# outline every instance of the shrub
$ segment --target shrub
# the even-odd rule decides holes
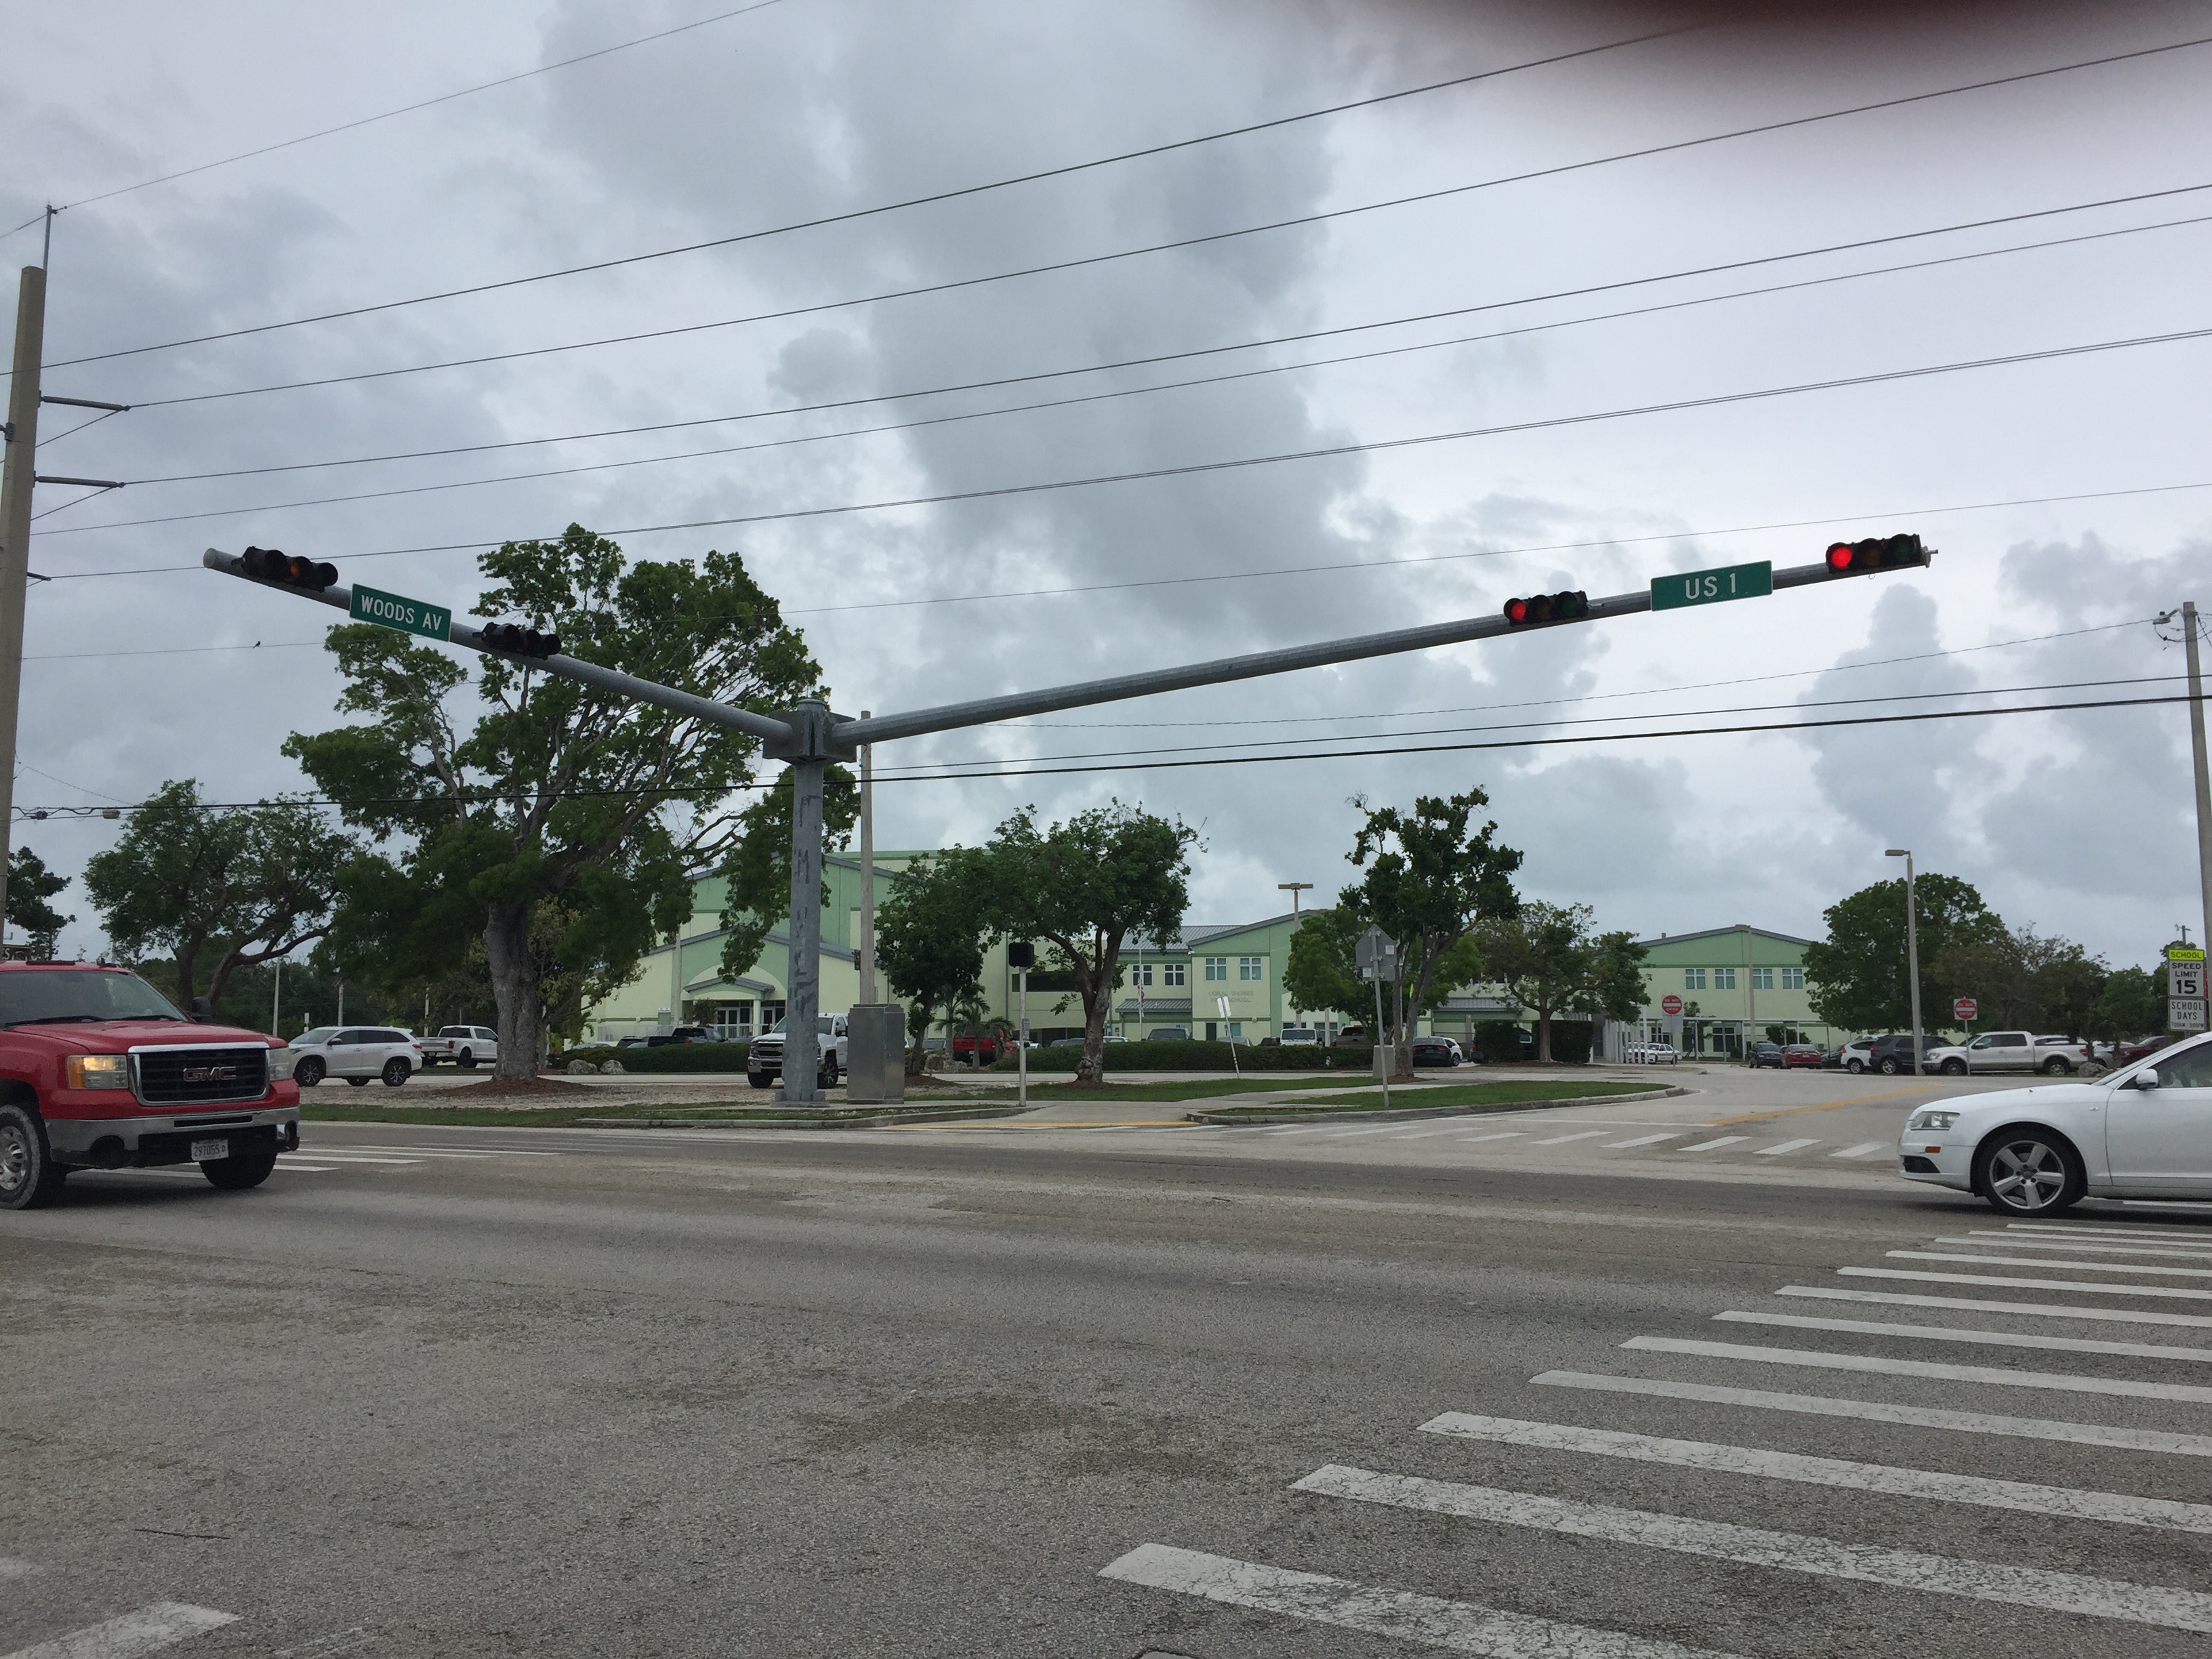
[[[1486,1021],[1476,1024],[1474,1040],[1474,1057],[1486,1064],[1510,1064],[1521,1061],[1524,1053],[1521,1040],[1523,1028],[1516,1021]]]
[[[605,1044],[573,1048],[551,1057],[550,1069],[563,1072],[571,1060],[582,1060],[597,1067],[608,1059],[617,1059],[629,1073],[741,1073],[746,1071],[750,1044],[743,1042],[669,1044],[656,1048],[635,1047],[618,1048]]]
[[[1190,1040],[1117,1042],[1105,1046],[1104,1066],[1110,1072],[1183,1071],[1255,1072],[1333,1069],[1355,1071],[1370,1068],[1370,1053],[1364,1049],[1326,1049],[1316,1045],[1260,1047],[1241,1042],[1232,1046],[1225,1041]],[[1078,1045],[1030,1050],[1030,1070],[1034,1073],[1073,1073],[1083,1053]],[[1018,1057],[1011,1052],[997,1061],[992,1069],[1007,1073],[1017,1069]]]
[[[1551,1026],[1551,1053],[1553,1060],[1563,1063],[1583,1064],[1589,1060],[1593,1042],[1593,1025],[1588,1021],[1564,1021],[1554,1019]]]

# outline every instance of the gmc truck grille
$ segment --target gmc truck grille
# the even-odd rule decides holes
[[[141,1101],[149,1104],[190,1104],[259,1099],[268,1090],[268,1048],[258,1045],[236,1048],[179,1048],[134,1053],[135,1091]]]

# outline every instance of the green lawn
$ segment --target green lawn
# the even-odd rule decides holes
[[[1651,1085],[1584,1081],[1539,1082],[1529,1081],[1397,1090],[1389,1098],[1392,1110],[1420,1108],[1491,1108],[1536,1107],[1562,1099],[1605,1096],[1640,1097],[1656,1092]],[[1321,1114],[1378,1110],[1384,1106],[1382,1091],[1370,1089],[1324,1101],[1299,1101],[1223,1108],[1220,1115],[1279,1115],[1288,1112]]]
[[[731,1121],[868,1118],[981,1103],[924,1097],[901,1105],[842,1107],[813,1109],[767,1105],[672,1103],[656,1104],[589,1103],[545,1108],[501,1109],[470,1106],[445,1107],[302,1104],[302,1121],[372,1122],[476,1127],[556,1127],[570,1126],[583,1119],[668,1119]]]
[[[1340,1079],[1259,1078],[1224,1078],[1127,1084],[1038,1083],[1033,1077],[1028,1093],[1032,1103],[1119,1101],[1171,1103],[1241,1094],[1334,1090],[1372,1086],[1372,1075],[1364,1074]],[[1011,1089],[963,1097],[961,1103],[1012,1103],[1015,1091]]]

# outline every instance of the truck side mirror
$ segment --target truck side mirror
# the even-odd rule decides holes
[[[213,1023],[213,1015],[211,1003],[209,998],[204,995],[198,995],[191,998],[190,1018],[192,1022],[204,1024]]]

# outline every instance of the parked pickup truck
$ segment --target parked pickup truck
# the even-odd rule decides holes
[[[2089,1046],[2063,1036],[2039,1036],[2026,1031],[1993,1031],[1982,1034],[1963,1045],[1931,1048],[1926,1054],[1927,1069],[1954,1076],[1974,1073],[2012,1071],[2039,1072],[2052,1075],[2067,1074],[2092,1065]]]
[[[841,1075],[849,1069],[847,1016],[842,1012],[819,1014],[817,1025],[820,1057],[817,1075],[817,1087],[833,1087]],[[769,1031],[753,1038],[747,1055],[748,1081],[754,1088],[767,1088],[781,1078],[787,1022],[780,1018]]]
[[[0,1207],[30,1210],[55,1201],[70,1170],[138,1168],[196,1163],[210,1184],[228,1191],[256,1187],[270,1175],[279,1152],[298,1147],[299,1098],[281,1038],[198,1022],[134,973],[97,964],[0,963]]]
[[[497,1058],[497,1033],[493,1029],[468,1025],[449,1025],[441,1028],[436,1036],[419,1040],[422,1065],[425,1069],[442,1061],[451,1063],[461,1069],[472,1069],[479,1063],[495,1063]]]

